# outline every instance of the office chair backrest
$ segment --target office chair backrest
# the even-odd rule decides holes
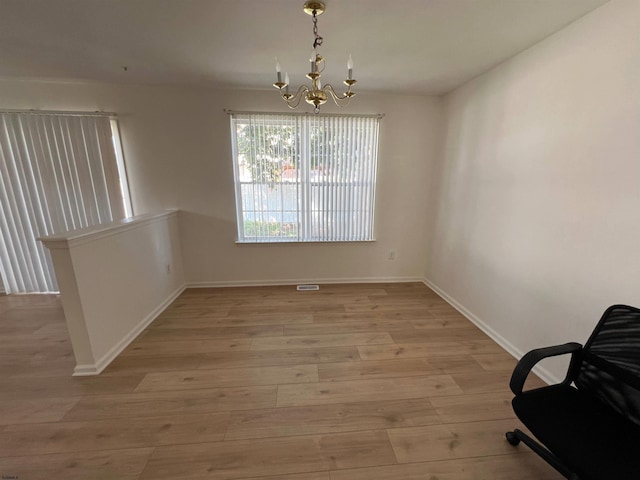
[[[614,305],[607,309],[584,347],[580,364],[574,380],[576,387],[581,390],[587,390],[601,401],[607,404],[640,426],[640,309],[623,305]]]

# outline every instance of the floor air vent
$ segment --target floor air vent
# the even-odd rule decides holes
[[[314,291],[319,290],[319,285],[297,285],[297,287],[296,287],[298,291]]]

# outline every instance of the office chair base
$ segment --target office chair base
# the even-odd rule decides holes
[[[518,437],[515,432],[506,432],[505,436],[507,440],[511,445],[515,446],[519,445],[521,441]]]
[[[569,480],[580,480],[578,475],[569,470],[555,455],[541,445],[535,440],[525,433],[518,429],[512,431],[506,432],[505,436],[507,440],[511,445],[516,446],[523,442],[536,453],[561,474]]]

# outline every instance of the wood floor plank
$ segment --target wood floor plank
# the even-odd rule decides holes
[[[220,412],[238,410],[275,407],[277,386],[253,386],[247,387],[219,388],[215,389],[160,392],[137,393],[125,395],[107,395],[96,397],[86,397],[80,400],[64,417],[65,421],[75,421],[121,417],[157,416],[183,414]]]
[[[57,321],[64,321],[64,311],[60,308],[52,308],[46,305],[40,307],[36,306],[23,305],[21,308],[11,307],[3,312],[3,324],[15,324],[23,326],[36,327],[40,327],[49,323]],[[30,302],[34,299],[28,299],[24,298],[25,302]]]
[[[70,454],[44,455],[13,457],[0,457],[0,472],[7,478],[15,477],[19,480],[50,480],[54,479],[75,480],[138,480],[154,448],[141,448],[141,449],[88,452],[75,452]]]
[[[324,302],[323,303],[313,304],[310,305],[310,309],[312,313],[327,312],[333,312],[340,313],[345,312],[345,306],[339,303],[335,304]]]
[[[470,373],[457,373],[453,372],[452,376],[456,382],[466,394],[472,394],[498,392],[506,392],[511,396],[509,385],[512,372],[507,370],[490,371],[486,371]],[[534,374],[530,374],[527,378],[525,385],[525,390],[542,387],[547,384]]]
[[[196,338],[188,340],[176,340],[170,337],[167,341],[136,341],[123,351],[121,356],[142,355],[158,355],[156,356],[171,354],[194,354],[215,352],[238,351],[248,351],[251,345],[251,338],[227,339],[200,339]]]
[[[512,373],[508,371],[492,372],[481,371],[483,372],[465,373],[455,373],[451,375],[465,394],[491,393],[494,392],[509,392],[509,384]]]
[[[394,310],[390,311],[380,311],[372,310],[361,312],[313,312],[313,322],[322,324],[343,323],[354,321],[368,321],[377,319],[381,319],[403,321],[410,321],[419,318],[424,318],[428,316],[423,309],[415,310],[406,309],[399,311]]]
[[[446,396],[461,394],[462,392],[453,379],[447,375],[435,375],[423,377],[410,377],[339,382],[323,382],[311,384],[285,385],[278,386],[278,393],[277,406],[297,406],[365,401],[372,400],[393,400],[429,397],[442,395]]]
[[[284,330],[284,336],[301,336],[324,335],[328,333],[335,334],[366,332],[388,332],[396,330],[413,330],[412,324],[406,320],[394,320],[378,319],[376,320],[354,320],[342,323],[319,323],[300,325],[285,325]]]
[[[32,377],[63,376],[72,374],[75,366],[72,352],[69,350],[65,355],[52,355],[48,353],[31,355],[2,355],[0,358],[0,378],[11,376]]]
[[[154,322],[154,327],[159,328],[191,328],[214,327],[235,327],[250,326],[273,325],[294,325],[309,324],[313,323],[314,315],[311,313],[289,313],[271,314],[256,313],[250,314],[219,317],[204,317],[200,316],[193,318],[187,316],[181,315],[174,317],[158,319]]]
[[[432,404],[444,422],[446,423],[469,422],[487,420],[508,419],[516,418],[511,406],[511,400],[513,396],[507,389],[503,391],[488,393],[460,395],[445,397],[439,397],[429,398]]]
[[[510,420],[495,420],[491,421],[449,424],[416,427],[398,428],[387,431],[399,463],[409,463],[461,458],[468,458],[474,456],[487,456],[509,454],[516,454],[520,451],[512,447],[503,436],[506,431],[513,429],[514,422]]]
[[[498,346],[490,340],[474,340],[472,341],[434,341],[422,343],[395,343],[376,345],[364,345],[358,346],[358,350],[360,357],[364,360],[384,360],[398,358],[427,358],[431,356],[442,355],[450,356],[452,352],[457,352],[462,355],[466,355],[476,353],[494,353],[500,350]]]
[[[0,400],[0,425],[30,423],[53,422],[60,420],[81,400],[78,398],[37,398],[35,399],[16,399]]]
[[[22,308],[24,310],[36,307],[49,307],[53,311],[61,311],[62,307],[59,301],[60,297],[58,294],[39,294],[37,295],[0,295],[0,304],[10,309],[15,308]]]
[[[213,444],[183,445],[156,448],[141,476],[141,480],[151,479],[156,480],[181,478],[186,480],[205,479],[223,480],[249,477],[314,472],[335,469],[394,464],[396,460],[386,433],[382,430],[363,433],[335,434],[232,441]]]
[[[476,327],[469,323],[469,326],[434,329],[416,329],[409,331],[396,331],[390,332],[394,342],[401,344],[406,343],[415,343],[432,342],[436,341],[443,342],[473,341],[485,335]]]
[[[386,378],[416,376],[423,376],[440,373],[432,367],[427,364],[425,360],[421,359],[410,359],[374,361],[348,362],[338,363],[329,363],[318,365],[319,381],[342,381],[381,378]]]
[[[384,332],[377,332],[373,333],[363,333],[341,334],[334,335],[330,334],[303,336],[295,336],[260,338],[253,339],[251,351],[272,350],[279,350],[293,348],[307,348],[330,347],[351,346],[381,344],[392,343],[393,341],[388,333]]]
[[[275,313],[280,314],[284,312],[292,313],[297,312],[305,312],[316,309],[319,307],[330,307],[331,310],[335,309],[339,309],[346,304],[351,304],[370,303],[369,296],[361,294],[339,293],[330,295],[326,294],[321,291],[297,292],[292,291],[285,295],[273,296],[267,296],[253,301],[246,299],[234,306],[228,315],[240,315],[255,314],[256,312],[265,313]],[[270,309],[263,310],[264,307],[277,307],[277,312]]]
[[[301,407],[283,407],[250,411],[234,412],[231,417],[225,439],[230,440],[342,432],[351,432],[361,430],[374,430],[407,426],[430,425],[440,423],[440,418],[426,398],[384,401],[371,401],[355,403],[313,405]]]
[[[142,355],[120,355],[99,375],[104,376],[128,376],[156,372],[183,370],[199,368],[203,361],[206,354],[190,353],[178,353],[174,354]]]
[[[53,323],[47,323],[40,328],[34,332],[34,335],[47,337],[48,336],[58,339],[63,338],[68,340],[68,330],[65,319],[61,318],[60,320]]]
[[[175,318],[187,318],[210,317],[224,317],[228,316],[231,305],[217,304],[213,302],[200,303],[193,299],[189,300],[180,298],[166,309],[158,318],[161,320]]]
[[[363,312],[386,311],[410,311],[417,315],[430,316],[431,314],[427,305],[417,302],[412,302],[410,303],[399,303],[377,304],[373,303],[365,304],[355,304],[345,305],[345,312]]]
[[[440,373],[453,374],[470,373],[468,374],[483,373],[487,372],[473,359],[472,355],[459,354],[453,355],[447,354],[443,355],[437,352],[433,355],[428,355],[423,359],[429,366]]]
[[[136,389],[137,392],[148,392],[172,390],[180,390],[261,385],[294,384],[299,383],[318,382],[318,365],[298,365],[296,366],[278,366],[207,370],[195,370],[174,372],[154,373],[147,374]]]
[[[230,414],[226,412],[215,414],[162,416],[162,417],[121,418],[95,421],[73,422],[58,422],[8,426],[0,437],[0,451],[10,451],[15,456],[78,452],[96,450],[128,449],[142,447],[165,445],[201,443],[223,441]]]
[[[21,342],[24,345],[28,345],[28,340],[38,340],[46,347],[54,343],[70,343],[68,332],[64,318],[54,320],[50,323],[43,321],[36,322],[36,325],[42,325],[35,330],[31,328],[24,330],[20,327],[28,326],[29,322],[21,322],[19,323],[7,321],[3,317],[0,321],[0,325],[3,329],[3,336],[17,342]],[[4,348],[0,353],[0,355],[6,354]]]
[[[56,376],[28,378],[17,376],[2,379],[2,387],[0,391],[0,399],[40,399],[48,397],[61,397],[93,395],[116,393],[132,393],[142,380],[144,375],[137,375],[114,377],[102,376],[84,377]]]
[[[402,292],[395,292],[387,288],[386,291],[387,291],[386,295],[369,295],[368,297],[372,303],[385,305],[390,304],[398,304],[405,305],[409,304],[430,305],[438,298],[431,295],[417,292],[418,291]]]
[[[477,354],[473,355],[474,359],[486,370],[491,371],[505,371],[512,372],[517,364],[517,360],[507,353],[503,351],[504,352],[494,353]]]
[[[232,338],[230,339],[262,337],[275,337],[282,336],[283,332],[283,327],[279,325],[266,325],[264,326],[230,327],[209,327],[178,329],[163,329],[159,328],[147,330],[141,337],[145,342],[152,341],[183,340]]]
[[[20,325],[15,325],[13,321],[10,325],[0,324],[0,334],[4,337],[11,335],[17,335],[28,336],[32,335],[46,324],[41,322],[34,323],[30,325],[26,324]]]
[[[357,349],[354,345],[346,347],[330,347],[324,348],[320,347],[301,349],[269,350],[246,352],[235,352],[213,353],[200,356],[199,368],[213,369],[218,368],[237,368],[259,366],[318,364],[332,362],[354,362],[360,360]]]
[[[255,314],[257,309],[264,314],[272,314],[272,315],[284,312],[289,314],[292,313],[312,313],[312,310],[309,304],[288,304],[284,304],[264,306],[264,303],[259,306],[252,305],[232,307],[229,311],[229,315],[238,316],[245,314]]]
[[[386,466],[331,471],[331,480],[516,480],[560,480],[564,478],[535,454],[522,454],[520,455],[502,455],[461,459],[414,463]]]
[[[63,340],[49,335],[40,335],[35,331],[29,334],[9,335],[2,335],[5,345],[3,345],[0,354],[0,359],[4,359],[7,355],[12,356],[19,355],[24,356],[28,355],[37,356],[45,356],[49,357],[63,355],[69,351],[71,347],[68,335]]]
[[[509,386],[512,372],[508,371],[496,371],[490,372],[482,371],[484,372],[466,373],[453,373],[452,376],[456,382],[466,394],[472,394],[498,392],[507,392],[508,396],[512,396]],[[547,384],[534,374],[530,374],[527,378],[524,389],[526,390],[546,386]]]

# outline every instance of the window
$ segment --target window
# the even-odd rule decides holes
[[[238,113],[231,115],[231,123],[239,242],[300,242],[369,241],[374,239],[374,213],[379,116],[311,116],[303,115]]]
[[[129,215],[131,211],[117,126],[117,122],[106,115],[23,112],[0,112],[0,271],[6,293],[52,292],[58,289],[49,253],[36,238],[113,221]]]

